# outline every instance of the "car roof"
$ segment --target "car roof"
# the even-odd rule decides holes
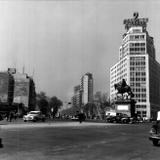
[[[31,111],[28,113],[32,113],[30,112],[35,113],[40,113],[40,111]]]

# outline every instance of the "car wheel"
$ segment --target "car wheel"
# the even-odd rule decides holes
[[[153,145],[156,146],[158,145],[158,140],[156,139],[153,140]]]
[[[126,124],[128,122],[125,120],[122,122]]]

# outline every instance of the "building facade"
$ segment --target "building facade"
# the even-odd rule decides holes
[[[29,76],[25,73],[14,72],[13,74],[12,72],[12,74],[14,78],[14,94],[13,103],[24,104],[22,105],[26,108],[32,109],[33,110],[36,104],[36,99],[35,84],[32,78],[32,77]]]
[[[74,87],[74,94],[72,98],[72,105],[75,107],[80,108],[81,106],[82,100],[81,96],[82,97],[80,85],[78,85]]]
[[[36,98],[35,85],[33,79],[26,74],[22,73],[18,73],[15,68],[9,68],[8,71],[4,72],[0,72],[0,102],[1,106],[7,105],[10,106],[17,106],[21,104],[23,106],[27,109],[32,108],[32,109],[35,107],[36,103]]]
[[[114,101],[116,97],[116,91],[114,87],[114,84],[119,82],[125,79],[127,83],[131,88],[134,94],[134,98],[136,101],[136,113],[142,117],[152,118],[156,116],[158,110],[160,110],[160,64],[156,61],[155,54],[155,50],[153,37],[150,36],[147,30],[147,26],[148,18],[139,18],[138,13],[134,13],[133,18],[124,20],[124,23],[126,31],[123,36],[122,43],[119,49],[119,60],[115,65],[110,68],[110,97],[111,101]]]
[[[19,103],[19,104],[21,103],[26,107],[30,106],[29,105],[29,91],[30,81],[26,74],[16,73],[14,75],[13,73],[14,79],[14,96],[13,103]]]
[[[81,81],[81,87],[82,101],[82,105],[84,105],[88,103],[93,103],[93,77],[91,73],[86,73],[86,74],[82,76]]]
[[[0,103],[11,105],[13,101],[13,97],[14,81],[13,76],[9,73],[7,72],[0,72]]]

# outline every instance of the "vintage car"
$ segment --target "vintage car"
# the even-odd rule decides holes
[[[43,121],[44,122],[46,118],[45,117],[41,112],[42,111],[30,111],[28,114],[23,116],[23,118],[24,122],[31,121],[35,122],[38,121]]]
[[[106,119],[107,122],[112,123],[129,123],[130,121],[130,117],[128,117],[128,115],[120,113],[116,113],[118,114],[115,116],[108,116]]]
[[[159,126],[160,122],[157,121],[156,124],[154,124],[151,128],[150,133],[149,131],[150,136],[149,134],[149,140],[151,140],[153,144],[153,145],[157,146],[160,140],[160,124]]]
[[[78,121],[79,119],[77,115],[73,116],[72,116],[71,120],[74,121]]]
[[[85,121],[86,117],[85,114],[81,113],[74,115],[71,119],[71,120],[76,121],[81,121],[79,122]]]

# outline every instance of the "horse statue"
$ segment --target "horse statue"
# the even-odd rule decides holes
[[[122,81],[116,84],[114,84],[114,88],[119,91],[117,93],[117,94],[121,94],[124,99],[124,95],[122,94],[126,93],[131,97],[135,96],[134,95],[132,91],[131,90],[130,86],[128,85],[127,84],[125,80],[123,78]]]

